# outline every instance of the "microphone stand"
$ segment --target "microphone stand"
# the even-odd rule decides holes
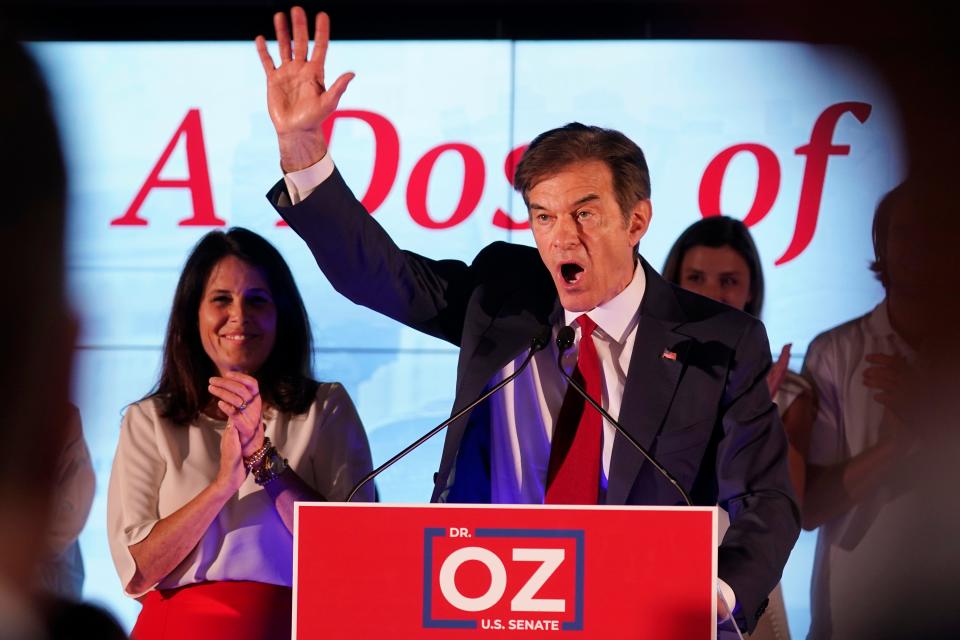
[[[535,354],[545,348],[549,343],[549,329],[545,328],[540,334],[533,338],[528,354],[520,366],[514,372],[466,406],[425,434],[413,443],[369,473],[353,488],[346,501],[351,502],[356,493],[367,483],[425,442],[454,422],[462,417],[513,380],[527,367]]]

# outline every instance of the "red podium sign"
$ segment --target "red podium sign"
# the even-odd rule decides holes
[[[394,639],[541,638],[548,634],[563,638],[690,640],[716,638],[716,509],[710,508],[509,506],[499,505],[440,505],[418,506],[326,503],[299,503],[295,518],[293,636],[298,639],[389,638]]]

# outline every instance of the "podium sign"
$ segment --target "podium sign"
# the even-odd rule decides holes
[[[416,506],[328,503],[298,503],[295,518],[293,636],[299,639],[379,638],[388,635],[393,639],[541,638],[548,634],[559,638],[691,640],[716,638],[716,510],[712,508],[505,506],[501,505],[436,505]]]

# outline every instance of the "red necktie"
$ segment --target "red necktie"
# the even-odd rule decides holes
[[[602,443],[602,416],[592,407],[588,406],[580,394],[570,386],[567,390],[557,421],[552,440],[545,499],[545,504],[597,504],[599,495],[601,447]],[[572,377],[581,384],[590,396],[599,401],[601,397],[601,367],[592,335],[597,326],[587,315],[580,315],[576,321],[581,329],[577,365]]]

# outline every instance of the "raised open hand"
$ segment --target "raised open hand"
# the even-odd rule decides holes
[[[256,47],[267,78],[267,102],[269,114],[277,132],[281,158],[281,167],[286,173],[308,167],[320,160],[326,153],[327,148],[321,127],[324,120],[333,113],[354,74],[345,72],[327,89],[324,68],[330,33],[330,21],[326,13],[318,13],[315,20],[315,40],[312,54],[308,57],[309,38],[306,12],[300,7],[293,7],[290,13],[293,38],[284,13],[279,12],[273,17],[281,64],[277,67],[267,50],[266,40],[263,35],[256,37]]]

